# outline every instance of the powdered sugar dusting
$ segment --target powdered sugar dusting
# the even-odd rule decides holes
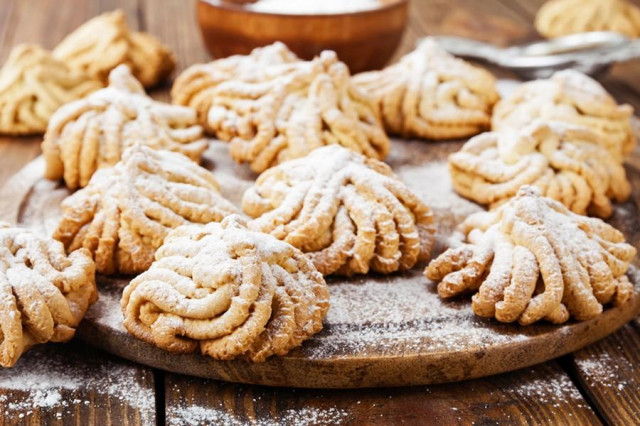
[[[259,418],[246,422],[231,412],[225,410],[223,406],[217,407],[205,407],[197,405],[180,405],[168,406],[167,415],[167,425],[172,426],[180,426],[184,425],[195,426],[215,424],[221,426],[243,426],[249,424],[253,426],[274,426],[285,425],[289,426],[326,425],[342,425],[350,419],[349,413],[342,409],[332,407],[324,408],[307,407],[299,409],[289,409],[281,412],[276,420]]]
[[[249,3],[246,8],[253,11],[267,13],[287,14],[296,15],[326,15],[348,13],[358,12],[366,10],[372,10],[382,5],[376,0],[351,0],[347,1],[341,0],[324,0],[320,2],[315,0],[261,0],[254,3]]]
[[[98,278],[98,285],[100,289],[100,298],[88,311],[84,320],[102,325],[114,330],[125,333],[126,331],[123,325],[123,316],[120,304],[121,293],[126,282],[120,280],[110,279],[100,276]]]
[[[472,347],[478,351],[488,350],[493,347],[524,341],[541,333],[550,332],[562,332],[562,328],[549,324],[539,324],[535,328],[523,327],[516,324],[504,324],[474,316],[468,298],[461,298],[448,301],[440,299],[435,291],[435,285],[424,278],[418,270],[407,273],[384,276],[355,277],[346,282],[341,279],[329,279],[331,307],[325,320],[323,331],[305,343],[299,351],[302,356],[317,360],[329,359],[341,356],[378,356],[404,354],[465,351]],[[101,283],[101,298],[89,311],[87,319],[100,326],[122,333],[126,333],[122,325],[122,314],[119,306],[122,283],[115,280]],[[632,268],[632,276],[636,271]]]
[[[606,352],[595,353],[590,354],[588,358],[581,358],[577,357],[575,361],[576,367],[582,374],[581,374],[590,386],[599,386],[613,389],[618,391],[622,391],[630,385],[635,387],[635,384],[630,384],[625,374],[628,371],[632,371],[638,367],[625,357],[619,356],[615,357]]]
[[[570,332],[570,326],[560,327],[542,323],[533,328],[478,318],[473,314],[468,296],[450,301],[441,300],[435,292],[435,285],[421,275],[423,264],[408,273],[385,276],[370,275],[344,279],[329,279],[331,307],[324,323],[324,330],[291,354],[319,360],[331,359],[337,356],[397,355],[400,350],[402,354],[461,351],[473,346],[480,351],[530,338],[548,332]],[[435,143],[419,141],[392,141],[391,155],[387,160],[398,176],[435,212],[439,244],[434,253],[442,249],[449,232],[469,213],[480,210],[480,207],[459,197],[453,192],[445,158],[461,146],[459,142]],[[255,177],[248,167],[238,165],[228,158],[227,145],[215,141],[205,156],[204,166],[211,170],[221,184],[223,194],[237,204],[241,198],[243,189],[249,186]],[[86,322],[100,325],[99,329],[117,333],[126,333],[122,325],[120,302],[121,291],[128,279],[114,279],[100,282],[101,299],[89,309]],[[66,191],[47,181],[41,181],[33,191],[49,196],[32,197],[24,207],[20,221],[25,226],[50,229],[59,213],[57,206]],[[636,226],[636,209],[632,202],[615,206],[614,224],[630,237],[638,233],[632,229]],[[633,267],[628,274],[637,287],[640,279],[637,271]],[[31,204],[39,199],[43,201],[42,205]],[[55,394],[49,400],[55,400]]]
[[[172,405],[167,408],[167,426],[196,426],[213,424],[221,426],[242,426],[243,422],[236,416],[232,413],[229,413],[222,408],[204,407],[197,405]]]
[[[436,227],[436,239],[439,244],[436,250],[442,250],[446,246],[445,241],[450,235],[458,224],[462,222],[468,215],[483,210],[480,206],[461,197],[453,191],[451,180],[447,164],[443,162],[433,162],[418,166],[406,166],[398,170],[397,174],[418,197],[422,200],[433,210]]]
[[[585,403],[578,389],[568,376],[561,371],[557,371],[552,378],[546,377],[535,377],[504,389],[504,392],[511,393],[526,398],[535,398],[538,404],[550,405],[557,408],[563,405],[570,404],[575,408],[584,408],[589,407]]]
[[[57,419],[74,413],[75,407],[80,406],[98,405],[102,401],[108,401],[109,406],[122,405],[139,411],[143,420],[151,421],[155,413],[155,399],[153,386],[144,387],[138,377],[139,370],[122,362],[90,355],[94,352],[83,347],[69,345],[48,345],[34,348],[23,356],[14,368],[0,370],[0,387],[8,391],[0,396],[0,408],[8,418],[23,418],[33,414],[36,409],[54,413]],[[95,398],[96,393],[109,399]]]
[[[403,353],[404,354],[463,350],[472,346],[481,349],[496,345],[528,339],[528,330],[519,326],[500,324],[479,318],[473,314],[468,300],[443,301],[438,297],[433,285],[416,270],[408,274],[379,277],[356,278],[347,283],[334,283],[330,280],[331,307],[325,321],[325,330],[303,345],[302,353],[313,360],[352,354],[360,356]]]

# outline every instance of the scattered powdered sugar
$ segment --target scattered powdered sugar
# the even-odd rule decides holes
[[[0,396],[0,406],[4,411],[4,415],[13,418],[23,418],[32,414],[37,409],[54,412],[57,419],[72,413],[75,406],[90,405],[97,400],[93,395],[95,393],[109,397],[109,404],[122,404],[139,410],[142,416],[155,414],[155,399],[153,387],[143,387],[137,376],[139,370],[123,362],[97,357],[92,357],[93,351],[74,345],[50,345],[37,347],[26,353],[13,368],[0,370],[0,387],[9,391]]]
[[[549,404],[556,408],[568,403],[577,408],[588,407],[583,403],[583,398],[576,386],[567,375],[558,370],[552,377],[534,377],[511,386],[504,389],[503,391],[526,398],[534,398],[538,404]],[[535,374],[535,369],[530,371]]]
[[[434,284],[425,279],[419,267],[411,272],[386,276],[374,275],[360,276],[349,279],[337,278],[329,279],[331,306],[322,332],[306,342],[301,350],[304,355],[314,359],[323,359],[335,356],[354,354],[361,356],[371,353],[396,353],[400,349],[405,353],[464,350],[472,345],[481,349],[528,338],[528,330],[517,326],[501,324],[478,318],[472,312],[468,298],[462,298],[452,301],[443,301],[437,295]],[[444,241],[456,225],[470,213],[480,210],[479,206],[461,198],[453,192],[446,163],[440,160],[426,163],[421,158],[413,159],[414,150],[394,141],[393,157],[389,160],[400,178],[433,209],[438,225],[439,246],[436,251],[444,249]],[[101,299],[88,311],[87,320],[124,333],[120,304],[120,295],[126,280],[114,279],[109,281],[100,279]],[[226,145],[214,142],[205,156],[214,164],[205,164],[223,183],[229,181],[229,176],[234,176],[233,183],[221,191],[238,205],[243,191],[237,191],[250,185],[255,176],[230,161],[216,159],[226,158]],[[448,144],[438,144],[436,158],[445,158],[453,148]]]
[[[209,148],[205,153],[205,162],[210,158],[212,163],[203,165],[210,169],[220,186],[220,193],[238,207],[240,207],[243,194],[248,188],[252,186],[257,176],[248,168],[229,159],[228,144],[217,140],[210,140],[210,144]]]
[[[433,162],[417,166],[405,166],[398,169],[397,174],[407,185],[434,213],[434,220],[436,224],[436,237],[441,251],[445,246],[445,241],[462,221],[471,214],[483,210],[480,206],[457,195],[453,190],[447,162]]]
[[[590,385],[597,385],[609,388],[614,388],[619,391],[624,390],[629,383],[624,375],[625,371],[631,371],[637,368],[633,363],[626,358],[620,357],[612,357],[608,352],[601,352],[596,354],[590,354],[587,359],[576,358],[575,362],[577,369],[581,371],[584,378],[588,381]]]
[[[289,409],[282,412],[276,420],[256,418],[250,421],[242,420],[232,413],[227,411],[222,407],[204,407],[197,405],[175,405],[168,408],[167,413],[167,425],[172,426],[197,426],[214,424],[218,426],[243,426],[247,425],[258,426],[281,426],[334,425],[341,425],[348,421],[351,417],[348,412],[342,409],[332,407],[326,408],[317,408],[307,407],[299,409]]]
[[[524,340],[530,337],[530,329],[511,324],[501,324],[474,316],[467,297],[444,302],[436,293],[434,284],[423,277],[419,269],[405,273],[387,276],[373,275],[353,278],[347,281],[343,279],[329,279],[331,307],[324,322],[324,330],[305,343],[301,349],[303,354],[312,359],[324,359],[342,355],[395,354],[400,350],[406,354],[422,352],[453,351],[466,349],[471,345],[481,350],[497,345]],[[100,280],[101,296],[98,302],[89,309],[86,319],[90,321],[121,333],[125,333],[120,305],[120,296],[124,283],[117,280]]]
[[[89,308],[85,317],[85,321],[96,323],[121,332],[126,332],[123,323],[123,316],[120,301],[123,288],[127,285],[128,281],[123,279],[113,279],[101,276],[98,276],[98,284],[100,291],[100,297],[96,303]]]
[[[26,416],[32,413],[34,409],[54,409],[57,407],[61,406],[62,397],[59,391],[55,389],[32,389],[30,392],[30,397],[28,401],[10,402],[13,399],[7,394],[0,395],[0,405],[5,406],[4,414],[5,416],[18,414],[18,416]]]
[[[277,423],[266,423],[270,426],[273,424],[274,426],[283,425],[300,426],[324,424],[325,425],[340,425],[345,423],[350,417],[349,413],[345,410],[331,407],[329,408],[314,408],[308,407],[301,409],[290,409],[283,412],[280,416]]]
[[[433,284],[424,278],[418,270],[403,274],[398,274],[385,277],[375,276],[353,279],[348,283],[329,280],[331,299],[331,307],[325,321],[325,330],[304,344],[302,354],[313,359],[321,359],[344,355],[355,354],[362,356],[369,354],[397,354],[398,350],[405,354],[427,352],[463,350],[472,345],[484,349],[492,345],[508,343],[528,338],[528,330],[516,325],[500,324],[476,317],[473,313],[468,300],[443,301],[436,293]]]
[[[352,325],[381,322],[390,323],[400,323],[406,321],[415,321],[432,315],[437,311],[442,315],[454,316],[461,310],[450,306],[444,305],[436,300],[438,296],[434,293],[429,292],[427,280],[411,274],[386,278],[381,277],[376,282],[370,279],[356,278],[351,283],[340,283],[335,285],[329,280],[332,305],[326,319],[328,324]]]
[[[239,418],[232,413],[227,412],[223,408],[205,407],[194,405],[172,405],[167,408],[166,418],[167,417],[167,426],[195,426],[206,425],[229,426],[243,426],[244,424]]]

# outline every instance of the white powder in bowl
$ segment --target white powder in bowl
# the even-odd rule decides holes
[[[258,2],[248,4],[246,8],[257,12],[299,15],[308,15],[331,14],[350,13],[373,9],[377,8],[380,4],[379,0],[259,0]]]

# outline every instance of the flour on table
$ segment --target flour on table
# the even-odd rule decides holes
[[[512,393],[521,397],[534,399],[540,404],[549,404],[556,408],[568,403],[572,404],[575,408],[583,408],[588,406],[582,403],[583,398],[576,386],[566,374],[559,372],[550,377],[537,377],[530,380],[523,381],[518,385],[504,389],[505,392]]]
[[[636,368],[628,359],[620,357],[613,358],[608,352],[603,352],[596,354],[591,354],[587,359],[575,359],[576,368],[580,371],[585,379],[591,386],[596,385],[604,387],[611,388],[621,391],[625,389],[629,384],[626,377],[624,376],[624,372]]]
[[[250,10],[258,12],[300,15],[333,14],[358,12],[377,8],[381,4],[379,0],[324,0],[320,1],[316,0],[260,0],[255,3],[248,4],[246,8]]]
[[[395,172],[419,198],[433,211],[436,228],[436,239],[438,243],[435,251],[443,251],[446,246],[446,240],[460,223],[469,215],[482,210],[480,206],[457,195],[454,191],[446,162],[435,162],[417,166],[403,166]]]
[[[247,425],[256,426],[299,426],[322,425],[342,425],[350,419],[350,414],[345,410],[333,407],[325,408],[318,408],[306,407],[298,409],[289,409],[282,412],[277,419],[265,419],[257,418],[247,423],[245,420],[241,420],[235,415],[229,412],[223,407],[205,407],[197,405],[183,405],[179,407],[173,406],[168,408],[167,415],[167,426],[198,426],[202,425],[233,426],[243,426]]]
[[[370,276],[366,278],[354,278],[349,282],[336,282],[328,280],[331,297],[331,306],[325,321],[325,330],[303,345],[302,354],[312,359],[321,359],[350,354],[365,356],[369,354],[397,354],[398,350],[407,355],[412,353],[462,350],[474,345],[480,350],[496,345],[528,339],[528,329],[513,325],[500,324],[474,316],[468,300],[443,301],[438,297],[433,284],[424,278],[418,270],[409,273],[386,276]]]
[[[122,362],[106,360],[101,356],[97,360],[84,352],[84,348],[78,346],[68,347],[61,345],[49,345],[35,348],[25,354],[14,368],[0,370],[0,387],[8,391],[0,396],[0,408],[7,418],[23,418],[33,414],[35,410],[54,412],[57,419],[74,413],[75,407],[84,405],[89,406],[93,399],[92,392],[104,396],[108,396],[110,405],[119,403],[140,411],[142,416],[155,414],[155,397],[152,388],[143,387],[137,377],[138,372],[136,368]]]
[[[126,333],[123,323],[123,316],[120,301],[122,291],[127,282],[123,280],[111,279],[106,277],[98,276],[97,283],[100,289],[100,297],[96,303],[89,308],[84,320],[103,325],[111,329],[118,330],[119,332]]]

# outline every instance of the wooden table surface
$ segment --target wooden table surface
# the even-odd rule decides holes
[[[234,425],[241,424],[352,424],[356,425],[421,424],[601,424],[640,424],[640,320],[636,320],[601,342],[566,357],[512,373],[460,383],[407,388],[333,391],[282,389],[221,383],[172,374],[133,364],[75,342],[65,345],[45,345],[28,352],[15,368],[0,371],[0,424],[167,424],[171,425],[194,424]],[[0,0],[0,64],[5,60],[12,46],[24,42],[37,42],[50,49],[68,32],[93,15],[119,7],[125,9],[132,27],[151,32],[173,48],[179,60],[179,69],[208,59],[197,29],[192,0]],[[503,45],[536,39],[532,24],[534,15],[543,0],[412,0],[410,23],[398,55],[411,49],[417,38],[429,34],[451,34],[474,37]],[[40,152],[40,138],[0,139],[0,185]],[[628,102],[640,111],[640,63],[617,65],[602,81],[619,101]],[[151,93],[158,99],[168,100],[168,85]]]

